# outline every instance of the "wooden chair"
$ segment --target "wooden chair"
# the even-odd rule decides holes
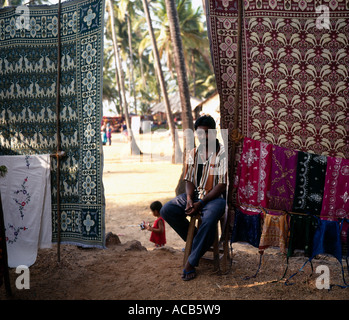
[[[214,271],[218,272],[222,272],[224,274],[229,271],[229,265],[230,257],[228,245],[229,224],[228,222],[227,215],[226,213],[218,222],[216,226],[216,233],[214,243],[208,251],[214,252],[213,253]],[[200,214],[190,217],[190,219],[187,237],[184,255],[183,262],[183,266],[185,265],[191,252],[192,245],[195,232],[195,227],[200,228],[201,220]],[[222,269],[220,262],[221,258],[223,258],[222,263]],[[220,237],[222,245],[220,248]]]

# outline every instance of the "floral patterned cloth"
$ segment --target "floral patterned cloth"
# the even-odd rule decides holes
[[[349,159],[336,158],[332,157],[328,157],[327,164],[326,177],[324,189],[324,196],[322,204],[321,214],[321,218],[328,220],[334,220],[337,218],[349,218]]]
[[[38,248],[51,248],[52,238],[51,192],[50,155],[41,155],[37,156],[0,156],[0,165],[5,165],[7,168],[7,172],[4,177],[0,177],[0,190],[2,199],[8,256],[8,263],[9,267],[16,267],[20,265],[30,266],[36,261],[37,251]]]
[[[349,159],[336,158],[332,157],[328,157],[325,185],[324,188],[324,196],[321,211],[320,218],[324,220],[336,220],[345,218],[349,220]],[[344,222],[341,231],[341,239],[343,246],[347,246],[348,231],[349,229],[348,223]]]
[[[237,199],[239,204],[248,204],[258,206],[267,207],[267,190],[269,189],[270,181],[271,153],[271,145],[266,143],[247,138],[244,138],[243,150],[239,164],[238,172],[235,181],[235,186],[237,189]]]
[[[347,124],[349,87],[348,79],[349,52],[347,46],[349,39],[349,8],[348,1],[336,0],[297,1],[285,0],[280,1],[270,0],[243,0],[242,45],[241,65],[237,62],[238,44],[238,0],[208,0],[206,6],[208,30],[213,64],[220,100],[221,121],[224,128],[233,129],[237,75],[237,66],[242,65],[239,108],[238,112],[239,120],[238,127],[246,137],[289,148],[322,155],[349,158],[349,128]],[[315,10],[320,4],[329,9],[329,28],[322,26],[321,13]]]

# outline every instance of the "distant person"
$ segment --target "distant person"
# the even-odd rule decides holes
[[[127,128],[126,122],[124,121],[122,125],[122,136],[123,134],[126,140],[127,140],[128,133]]]
[[[160,216],[160,211],[162,207],[162,205],[160,201],[153,201],[155,202],[151,203],[150,208],[154,216],[157,217],[152,227],[150,225],[146,225],[145,228],[149,231],[151,231],[150,241],[154,243],[156,247],[161,247],[165,245],[166,243],[165,227],[165,223],[164,219]]]
[[[109,147],[111,144],[111,136],[113,129],[113,127],[109,124],[111,123],[107,123],[106,130],[106,135],[109,142]]]
[[[102,137],[102,141],[103,145],[106,145],[107,141],[107,127],[105,123],[104,122],[101,128]]]
[[[182,279],[186,281],[196,278],[196,268],[200,259],[210,247],[213,243],[216,232],[216,225],[225,212],[226,203],[225,196],[227,180],[226,167],[226,156],[223,145],[216,138],[216,124],[214,119],[210,116],[204,115],[196,120],[195,125],[195,132],[200,144],[190,152],[189,158],[186,163],[186,168],[184,180],[186,181],[186,193],[181,194],[176,197],[165,204],[160,211],[161,215],[165,220],[179,235],[186,242],[189,224],[187,217],[200,214],[202,222],[193,240],[192,249],[183,269]]]

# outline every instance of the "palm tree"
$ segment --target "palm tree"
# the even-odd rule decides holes
[[[125,14],[125,15],[127,22],[128,35],[129,47],[130,67],[130,76],[132,88],[134,99],[134,106],[135,112],[137,115],[137,103],[135,87],[134,74],[133,52],[132,45],[132,38],[131,21],[130,17],[128,13]],[[131,92],[131,87],[130,90]]]
[[[180,32],[182,41],[184,59],[190,88],[194,96],[197,94],[205,97],[216,89],[205,92],[208,88],[203,85],[207,81],[205,80],[213,74],[213,67],[210,59],[209,44],[207,34],[205,30],[204,24],[201,19],[202,14],[201,8],[193,10],[191,3],[185,0],[176,1]],[[165,0],[159,0],[157,9],[154,13],[156,17],[160,22],[160,29],[157,33],[157,38],[160,56],[166,55],[167,66],[172,74],[175,70],[174,55],[172,42],[173,38],[170,32],[168,17]],[[196,85],[200,83],[200,87]]]
[[[129,91],[130,97],[133,93],[134,106],[134,110],[137,115],[137,101],[135,88],[134,71],[133,46],[132,48],[133,37],[132,33],[131,20],[136,17],[134,7],[137,1],[124,0],[120,0],[118,7],[118,19],[123,23],[126,19],[127,29],[128,49],[129,67],[130,65],[129,76],[130,83],[129,87]]]
[[[113,59],[114,55],[112,46],[105,46],[104,51],[103,68],[103,100],[106,100],[115,104],[115,110],[116,114],[121,114],[123,110],[120,110],[120,106],[121,96],[119,88],[119,83],[117,86],[115,83],[115,71],[112,66]],[[108,43],[105,41],[105,45]]]
[[[183,51],[182,42],[180,31],[178,15],[175,1],[171,0],[165,0],[167,12],[169,23],[170,31],[174,53],[176,70],[177,72],[177,78],[181,101],[182,109],[182,116],[183,130],[189,129],[193,130],[193,120],[191,108],[189,88],[188,83]],[[176,191],[177,195],[178,194],[185,192],[184,181],[183,179],[185,167],[185,159],[187,154],[186,145],[186,137],[187,136],[183,135],[184,141],[183,143],[184,151],[183,153],[184,157],[182,174],[177,186]]]
[[[147,0],[142,0],[143,2],[144,10],[152,43],[154,58],[155,62],[162,93],[164,99],[168,123],[171,134],[172,140],[172,146],[173,150],[172,155],[172,163],[176,163],[182,161],[182,152],[179,144],[178,137],[175,132],[175,127],[171,109],[169,101],[165,82],[161,65],[160,60],[157,44],[155,38]]]
[[[112,0],[108,0],[108,4],[110,17],[111,21],[111,28],[112,36],[114,51],[114,55],[116,62],[116,72],[119,76],[121,93],[122,93],[122,101],[124,112],[127,129],[128,135],[128,140],[130,144],[131,150],[131,154],[137,155],[142,154],[137,144],[132,131],[131,127],[131,123],[128,111],[128,106],[126,96],[125,86],[124,73],[122,67],[120,55],[119,48],[117,41],[115,30],[114,19],[114,12],[112,2]]]

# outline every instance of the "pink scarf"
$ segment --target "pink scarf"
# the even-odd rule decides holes
[[[327,220],[335,220],[335,218],[349,218],[349,159],[337,158],[332,157],[328,157],[325,183],[324,190],[324,195],[320,217]]]
[[[266,143],[254,140],[249,138],[245,138],[238,170],[234,186],[237,188],[237,200],[239,204],[249,204],[255,206],[267,207],[267,199],[266,195],[270,182],[270,167],[271,145]]]

